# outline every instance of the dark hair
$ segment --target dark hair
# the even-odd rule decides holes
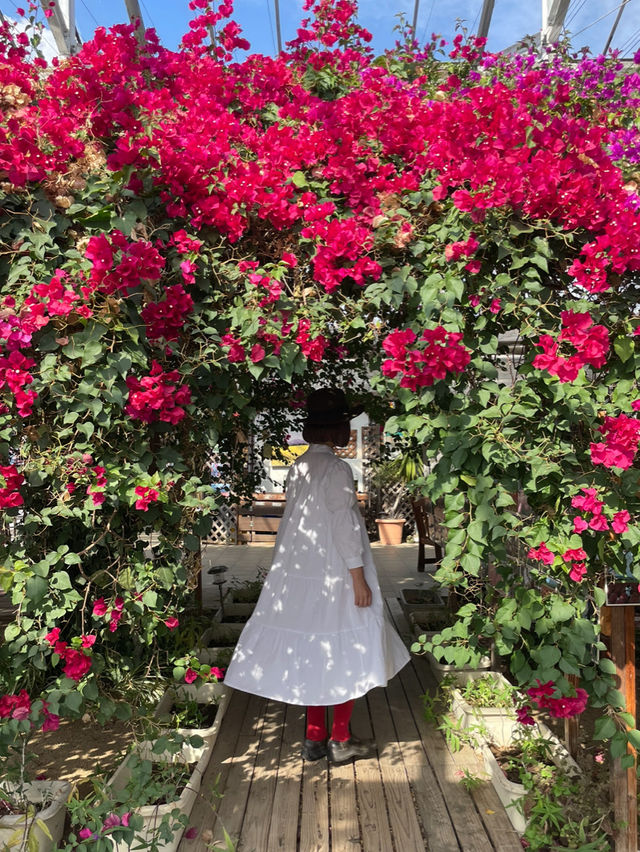
[[[343,447],[348,445],[350,438],[350,422],[347,420],[340,423],[328,425],[316,425],[305,423],[302,434],[305,441],[310,444],[331,443],[339,447]]]

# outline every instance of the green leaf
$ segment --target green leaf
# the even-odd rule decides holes
[[[47,594],[49,586],[47,581],[45,578],[38,576],[33,576],[26,582],[26,593],[32,604],[38,606],[43,601]]]
[[[301,188],[307,186],[307,179],[303,171],[296,171],[291,178],[292,182],[296,187]]]
[[[615,665],[613,661],[606,657],[602,657],[599,662],[599,668],[604,672],[610,674],[615,674],[617,670]]]
[[[78,712],[81,707],[83,702],[83,698],[82,694],[76,691],[68,693],[65,697],[65,705],[73,712]]]
[[[575,614],[575,610],[573,606],[560,600],[555,600],[550,609],[550,617],[559,622],[566,621],[572,618]]]
[[[627,731],[627,735],[628,739],[631,744],[636,750],[640,749],[640,731],[634,728]]]
[[[481,561],[479,557],[470,553],[466,553],[461,558],[460,562],[463,569],[468,573],[474,576],[478,576],[481,565]]]
[[[190,534],[185,534],[183,540],[184,545],[186,549],[192,552],[197,552],[200,547],[200,537]]]
[[[541,648],[534,652],[533,653],[534,658],[545,668],[551,668],[561,659],[561,651],[556,645],[549,645]]]
[[[616,353],[622,362],[624,363],[632,357],[634,350],[634,344],[633,340],[625,336],[619,336],[614,341],[614,348]]]
[[[613,736],[617,730],[615,722],[610,716],[605,716],[596,720],[594,728],[594,739],[599,740],[607,739]]]

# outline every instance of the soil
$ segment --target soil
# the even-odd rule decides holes
[[[127,723],[119,721],[110,722],[103,727],[91,722],[85,723],[80,720],[62,720],[57,731],[37,732],[31,739],[29,749],[30,753],[36,756],[29,768],[30,774],[53,780],[65,780],[78,785],[80,794],[89,792],[91,778],[98,774],[104,777],[109,777],[122,760],[132,740],[132,733]]]
[[[20,812],[7,801],[0,798],[0,817],[12,816]]]
[[[404,599],[407,604],[441,604],[438,593],[432,590],[410,589],[403,589],[403,595]]]

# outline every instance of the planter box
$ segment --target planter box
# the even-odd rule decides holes
[[[460,721],[462,729],[476,728],[480,737],[484,737],[488,740],[500,746],[506,745],[513,740],[514,724],[517,722],[514,709],[488,706],[484,707],[470,705],[465,699],[460,689],[453,689],[452,694],[451,714]],[[511,685],[501,673],[480,670],[472,673],[476,676],[468,680],[490,676],[498,685],[511,688]]]
[[[439,682],[446,675],[451,675],[458,684],[463,685],[474,677],[480,676],[490,669],[491,661],[489,655],[481,657],[478,665],[473,667],[469,666],[460,667],[437,660],[431,652],[426,652],[426,658],[435,677]],[[429,641],[442,630],[425,630],[422,624],[429,619],[431,613],[427,611],[409,613],[414,635],[417,639],[424,637],[425,641]]]
[[[211,646],[211,647],[195,652],[200,662],[207,665],[227,668],[229,664],[234,648],[229,646],[223,647]]]
[[[500,767],[489,746],[485,742],[482,746],[482,753],[485,769],[509,818],[514,829],[519,835],[523,835],[526,829],[527,822],[523,810],[515,802],[526,794],[523,784],[510,781]],[[536,723],[534,730],[540,736],[550,741],[551,745],[550,751],[554,764],[560,769],[575,777],[581,774],[581,770],[562,744],[544,723]],[[514,735],[518,728],[522,729],[521,725],[514,721],[513,726]],[[517,742],[517,737],[513,737],[503,745],[508,745]]]
[[[224,623],[217,621],[203,633],[200,644],[202,650],[206,650],[210,648],[234,647],[242,632],[244,625],[237,623]],[[201,652],[196,652],[196,655],[202,660]]]
[[[431,637],[445,628],[451,625],[452,618],[449,610],[444,604],[425,606],[421,608],[412,608],[409,614],[409,620],[411,624],[414,636],[418,639],[422,636],[426,635]]]
[[[402,604],[413,610],[418,610],[436,605],[443,606],[443,599],[439,589],[434,583],[430,588],[420,587],[422,588],[404,588],[401,590]]]
[[[40,852],[51,852],[59,843],[62,837],[66,814],[66,804],[71,794],[71,786],[68,782],[56,781],[34,781],[27,785],[27,799],[36,807],[44,802],[49,802],[43,809],[28,817],[24,814],[7,815],[0,817],[0,847],[15,852],[36,849]],[[52,838],[47,836],[38,823],[45,824]],[[23,839],[26,830],[27,836],[26,843]]]
[[[213,703],[217,705],[217,712],[213,724],[206,728],[177,728],[177,733],[184,737],[197,736],[201,737],[204,741],[202,746],[193,746],[187,743],[183,744],[182,757],[187,762],[198,762],[205,751],[212,749],[217,738],[222,720],[230,699],[231,690],[220,683],[205,683],[200,686],[186,685],[167,690],[161,699],[153,715],[160,720],[164,717],[170,716],[173,707],[177,700],[194,700],[199,704],[208,705]],[[171,759],[171,754],[158,756],[167,761]]]
[[[164,815],[170,815],[175,809],[179,809],[181,813],[189,816],[199,792],[203,776],[211,755],[211,746],[207,746],[203,751],[186,785],[177,799],[163,804],[143,806],[135,809],[135,813],[141,816],[144,822],[144,828],[136,834],[131,845],[120,839],[112,838],[115,852],[127,852],[132,848],[148,848],[140,844],[150,845],[156,830]],[[118,792],[124,790],[131,776],[126,758],[108,782],[109,787]],[[173,833],[172,839],[168,841],[157,841],[157,852],[176,852],[184,831],[184,826],[179,826]],[[140,748],[145,757],[157,763],[166,763],[161,756],[143,752],[148,750],[141,744]],[[173,755],[173,762],[188,762],[183,755]]]
[[[215,621],[221,624],[243,625],[251,616],[255,608],[255,604],[249,603],[225,603],[223,607],[216,612]],[[242,617],[243,621],[239,621]],[[233,621],[228,620],[233,618]]]
[[[224,600],[226,606],[227,603],[240,604],[256,604],[260,593],[247,588],[239,587],[239,588],[230,588]]]

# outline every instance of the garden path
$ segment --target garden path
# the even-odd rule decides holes
[[[197,838],[182,841],[178,852],[204,852],[212,841],[223,847],[223,826],[237,844],[238,852],[414,852],[520,852],[521,845],[491,785],[484,781],[469,794],[459,782],[465,771],[482,775],[482,768],[475,753],[467,749],[452,755],[441,735],[423,719],[421,696],[436,686],[425,660],[416,657],[383,689],[376,689],[355,704],[353,723],[360,736],[375,738],[377,756],[342,767],[328,767],[325,761],[306,763],[299,757],[304,731],[304,710],[236,691],[233,695],[203,781],[203,795],[193,810],[189,824],[199,830]],[[409,640],[409,628],[396,599],[402,585],[429,584],[428,576],[416,574],[417,546],[374,548],[383,593],[399,631]],[[222,547],[208,548],[204,566],[228,564],[232,575],[242,579],[255,576],[256,565],[269,566],[271,547],[249,545],[240,548]],[[208,579],[204,591],[205,604],[215,600],[217,592]]]

